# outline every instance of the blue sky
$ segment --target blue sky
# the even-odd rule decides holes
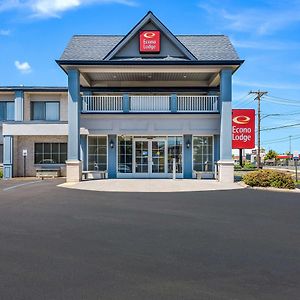
[[[241,58],[246,60],[243,66],[235,73],[233,81],[233,106],[237,108],[255,108],[257,103],[253,100],[253,96],[248,96],[248,91],[260,89],[268,91],[269,95],[262,100],[262,113],[265,117],[262,122],[262,138],[263,146],[282,152],[289,151],[289,136],[292,136],[292,150],[300,150],[300,126],[289,126],[300,122],[300,13],[300,0],[283,1],[231,1],[227,0],[219,1],[212,0],[200,1],[123,0],[0,0],[0,85],[46,85],[65,86],[67,77],[55,63],[73,34],[126,34],[145,14],[148,10],[152,10],[163,23],[175,34],[225,34],[230,37]],[[275,127],[280,129],[268,130]]]

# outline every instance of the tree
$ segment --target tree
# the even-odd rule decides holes
[[[277,152],[271,149],[270,149],[266,155],[265,158],[265,160],[270,159],[276,159],[276,158],[278,154]]]

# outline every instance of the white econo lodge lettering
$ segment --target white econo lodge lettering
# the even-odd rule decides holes
[[[251,140],[251,132],[252,132],[251,128],[241,128],[234,126],[233,127],[232,132],[233,130],[232,136],[232,140],[235,141],[242,141],[246,143],[247,142]]]

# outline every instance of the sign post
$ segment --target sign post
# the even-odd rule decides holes
[[[26,177],[26,163],[27,153],[27,149],[23,149],[22,153],[23,157],[23,177]]]
[[[296,183],[298,180],[297,167],[299,159],[299,153],[298,151],[294,151],[293,154],[293,158],[295,166],[295,171],[296,175],[295,173],[296,177]]]
[[[255,148],[255,109],[232,109],[232,149],[239,149],[239,162],[242,167],[242,149],[251,149]]]

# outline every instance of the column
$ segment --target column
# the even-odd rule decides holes
[[[183,138],[183,157],[184,161],[183,170],[183,177],[184,179],[188,179],[192,178],[193,172],[193,166],[192,147],[192,135],[184,135]]]
[[[124,114],[125,113],[129,113],[130,111],[130,101],[129,96],[128,94],[124,94],[123,97],[122,102],[123,100],[122,105]]]
[[[176,113],[177,111],[177,96],[176,94],[172,94],[170,98],[170,109],[172,113]]]
[[[11,179],[13,175],[13,137],[11,136],[4,136],[3,139],[3,144],[4,142],[3,149],[3,179]]]
[[[218,161],[219,177],[219,181],[226,183],[232,183],[234,180],[234,165],[232,157],[232,69],[225,69],[221,71],[220,82],[220,107],[221,113],[220,144],[220,160]]]
[[[19,90],[15,92],[15,99],[14,103],[15,111],[15,121],[23,121],[24,119],[24,92],[21,90]]]
[[[81,105],[80,88],[79,71],[75,69],[70,69],[72,70],[68,70],[68,159],[66,163],[67,173],[67,182],[80,182],[82,175],[82,165],[80,159],[80,115]]]
[[[107,139],[108,145],[108,164],[107,168],[108,172],[108,178],[116,178],[117,176],[117,135],[108,135],[108,141]]]

